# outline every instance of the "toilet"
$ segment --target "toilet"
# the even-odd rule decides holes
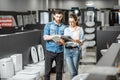
[[[27,69],[22,70],[22,54],[15,54],[11,56],[9,57],[11,57],[14,64],[15,72],[16,75],[11,79],[18,80],[26,80],[26,77],[24,78],[25,77],[21,78],[17,75],[29,76],[34,75],[35,79],[33,78],[31,78],[30,80],[39,80],[40,78],[40,71],[39,70]],[[29,78],[28,79],[28,80],[30,79]]]
[[[31,64],[29,64],[23,68],[28,69],[29,69],[32,70],[30,69],[35,70],[39,70],[40,72],[40,77],[43,77],[45,73],[45,65],[44,54],[43,50],[42,45],[37,45],[36,49],[33,45],[31,48],[31,55],[33,63]]]
[[[29,64],[27,65],[32,67],[33,66],[38,66],[45,67],[44,53],[44,52],[43,48],[41,44],[37,45],[36,49],[33,45],[31,48],[31,55],[33,63],[31,64]],[[54,60],[52,67],[55,67],[55,62]]]
[[[24,66],[25,69],[29,69],[36,70],[40,71],[40,78],[42,78],[44,76],[45,72],[45,67],[37,66]]]
[[[5,80],[14,76],[14,66],[11,58],[2,58],[4,59],[0,59],[0,76],[1,80],[4,79]]]
[[[37,45],[36,49],[33,45],[31,48],[31,55],[33,63],[34,64],[28,64],[28,66],[36,66],[34,65],[40,66],[44,66],[45,65],[44,54],[44,53],[42,45]]]
[[[41,51],[39,50],[38,49],[40,49],[40,46],[39,47],[37,47],[37,49],[34,46],[32,46],[30,52],[31,53],[31,57],[33,62],[32,64],[28,64],[28,66],[44,66],[45,65],[45,61],[41,59],[41,61],[39,61],[41,57]],[[39,60],[38,60],[38,55],[39,55]],[[40,53],[38,54],[38,52]],[[38,51],[37,50],[38,50]],[[39,63],[39,64],[38,64]]]
[[[41,44],[39,44],[39,46],[38,44],[36,48],[34,47],[35,46],[31,47],[31,53],[33,64],[28,64],[28,66],[44,66],[45,65],[44,52],[43,48]],[[55,62],[54,60],[52,67],[55,67]],[[34,49],[34,50],[33,51],[33,49]],[[32,55],[33,55],[33,56],[32,57]]]
[[[86,80],[87,76],[88,78],[89,73],[85,73],[81,74],[76,75],[78,76],[73,77],[73,79],[71,80]]]
[[[37,45],[36,47],[32,46],[31,49],[31,55],[33,63],[31,64],[29,64],[23,68],[27,69],[34,70],[39,70],[40,72],[40,78],[42,79],[45,73],[45,66],[44,53],[42,45]],[[56,66],[55,65],[55,60],[54,62],[52,67]]]
[[[19,74],[17,75],[16,75],[9,79],[7,80],[36,80],[36,76],[34,75],[29,75],[23,74]]]
[[[101,49],[100,51],[102,55],[105,55],[108,49]]]
[[[22,54],[14,54],[10,56],[12,59],[14,66],[15,70],[15,74],[19,71],[23,70],[22,69],[23,64],[22,66],[23,62],[22,64]]]
[[[40,71],[36,69],[26,69],[22,70],[16,73],[18,74],[15,75],[34,75],[36,79],[34,80],[39,80],[40,78]],[[24,77],[23,80],[25,80]]]

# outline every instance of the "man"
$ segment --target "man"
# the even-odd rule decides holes
[[[45,25],[44,29],[44,33],[43,37],[46,42],[46,46],[45,61],[45,80],[50,80],[50,75],[53,61],[55,60],[56,64],[56,80],[62,80],[62,76],[63,60],[63,45],[64,41],[61,39],[56,42],[53,40],[53,37],[58,36],[60,36],[64,34],[64,30],[66,26],[65,25],[61,23],[61,21],[63,17],[63,12],[60,10],[55,10],[53,14],[53,21],[50,22]]]

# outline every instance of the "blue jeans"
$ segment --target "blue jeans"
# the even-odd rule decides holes
[[[76,48],[70,49],[64,48],[64,56],[66,63],[67,63],[70,74],[70,80],[72,80],[72,78],[78,74],[78,69],[79,63],[81,52],[82,51],[78,49],[80,48]]]

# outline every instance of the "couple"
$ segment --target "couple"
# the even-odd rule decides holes
[[[64,55],[66,63],[67,63],[69,69],[70,75],[70,80],[72,80],[72,78],[78,74],[78,68],[79,62],[81,51],[81,47],[83,39],[83,35],[84,33],[82,27],[81,28],[78,24],[78,20],[76,15],[74,14],[70,14],[69,17],[69,27],[67,27],[63,24],[62,23],[61,21],[63,17],[63,12],[60,10],[55,10],[53,14],[53,21],[50,22],[45,25],[44,29],[44,33],[43,37],[46,42],[46,46],[45,61],[45,80],[50,80],[50,76],[53,60],[55,60],[56,64],[56,80],[62,80],[63,64],[64,58],[63,60],[63,55]],[[73,40],[68,42],[66,42],[62,39],[61,39],[57,42],[55,42],[51,39],[55,36],[53,35],[64,35],[72,37]],[[63,45],[65,45],[64,47],[64,51],[63,49]]]

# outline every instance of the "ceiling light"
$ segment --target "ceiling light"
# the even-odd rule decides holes
[[[87,1],[85,5],[88,6],[92,7],[94,4],[92,1],[88,1],[88,3]]]

